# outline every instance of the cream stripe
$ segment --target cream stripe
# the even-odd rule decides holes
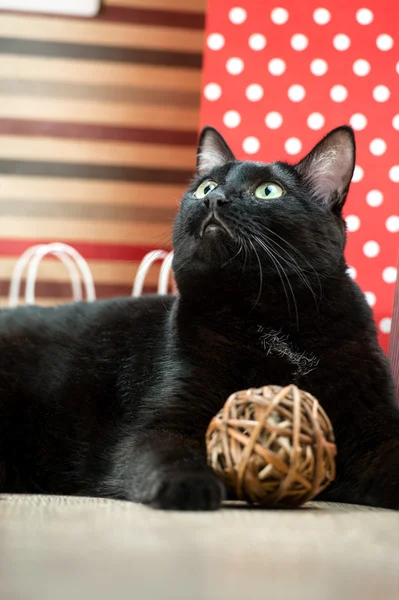
[[[106,45],[158,49],[202,53],[203,37],[203,31],[137,25],[129,25],[99,22],[95,20],[76,20],[70,21],[66,20],[35,17],[34,23],[31,17],[18,16],[3,14],[0,21],[0,36],[50,41]]]
[[[109,221],[78,220],[38,218],[22,218],[2,217],[0,224],[0,236],[4,239],[41,239],[51,241],[56,240],[60,241],[67,240],[71,242],[78,241],[91,242],[110,242],[124,244],[133,244],[157,247],[170,240],[171,228],[164,223],[148,222],[133,223],[129,222],[125,223]]]
[[[116,261],[99,261],[93,260],[88,262],[94,278],[95,283],[102,284],[110,284],[132,286],[134,278],[140,263],[136,261],[132,262]],[[59,260],[53,259],[46,259],[41,261],[38,273],[38,279],[59,282],[69,282],[70,280],[67,270]],[[16,262],[19,257],[14,257],[0,258],[0,279],[10,279]],[[145,283],[151,285],[157,285],[160,268],[160,263],[153,264],[146,277]]]
[[[206,0],[105,0],[105,5],[113,5],[124,6],[147,9],[156,9],[172,11],[193,12],[204,13],[206,9]]]
[[[181,169],[185,168],[195,170],[195,148],[178,147],[143,144],[113,143],[107,142],[72,140],[62,140],[47,138],[39,138],[12,136],[0,136],[0,158],[13,159],[49,160],[67,162],[87,162],[92,164],[101,163],[110,164],[173,168]]]
[[[173,129],[190,131],[198,129],[198,110],[181,108],[144,106],[120,103],[97,102],[74,99],[57,99],[56,103],[52,98],[25,98],[9,96],[6,102],[2,102],[0,106],[0,117],[68,121],[87,123],[98,123],[123,126],[130,126]]]
[[[0,76],[11,78],[31,79],[34,73],[34,78],[68,82],[99,83],[111,85],[118,84],[148,87],[159,90],[178,90],[199,92],[201,85],[201,72],[186,68],[169,68],[153,66],[133,65],[123,65],[105,62],[78,61],[74,60],[41,58],[34,57],[30,58],[11,55],[4,56],[0,57]]]
[[[42,201],[54,202],[63,201],[77,202],[81,204],[110,204],[135,206],[144,204],[148,207],[175,208],[185,191],[185,186],[177,185],[149,184],[102,181],[101,182],[58,178],[49,178],[35,177],[33,183],[31,177],[11,176],[0,176],[0,198],[12,198],[24,200],[36,197]]]

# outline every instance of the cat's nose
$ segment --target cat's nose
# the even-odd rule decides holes
[[[224,195],[223,191],[216,189],[207,194],[203,200],[206,207],[214,210],[216,208],[229,203],[231,201]]]

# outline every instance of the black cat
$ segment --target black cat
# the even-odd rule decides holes
[[[337,479],[322,496],[329,500],[399,508],[399,417],[387,360],[378,345],[373,317],[362,292],[348,275],[343,253],[346,235],[342,211],[353,172],[355,156],[354,136],[350,128],[342,127],[331,132],[295,167],[281,162],[269,164],[237,161],[221,136],[213,128],[206,128],[200,137],[197,174],[183,198],[174,229],[174,271],[179,291],[178,298],[154,296],[48,308],[26,308],[0,311],[0,491],[103,496],[131,500],[166,509],[217,509],[224,496],[224,487],[206,465],[204,435],[209,422],[232,392],[250,387],[293,383],[317,396],[333,422],[338,447]]]

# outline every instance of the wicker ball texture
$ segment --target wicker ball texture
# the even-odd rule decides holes
[[[211,421],[206,436],[208,462],[225,484],[234,489],[238,499],[268,507],[296,507],[315,497],[334,480],[336,447],[331,422],[315,397],[293,385],[282,387],[270,385],[257,389],[250,389],[232,394],[222,409]]]

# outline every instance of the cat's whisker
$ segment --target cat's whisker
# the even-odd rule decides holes
[[[285,257],[278,253],[279,258],[292,268],[296,274],[308,289],[312,295],[317,309],[319,312],[322,295],[317,296],[310,282],[308,277],[306,277],[305,271],[300,267],[298,263],[288,250],[284,248],[274,240],[267,237],[256,227],[256,233],[263,239],[265,244],[269,246],[270,243],[271,245],[278,248],[288,256],[289,261]],[[318,277],[320,291],[321,293],[321,284]],[[284,241],[284,239],[279,236],[278,237]],[[273,231],[266,228],[269,232]]]
[[[320,275],[314,267],[300,251],[293,245],[289,241],[285,239],[274,231],[263,224],[262,223],[262,227],[268,234],[273,235],[279,239],[301,258],[302,261],[308,265],[315,275],[317,279],[319,287],[320,293],[320,302],[322,301],[323,295],[323,291],[321,283]],[[302,270],[303,273],[303,269]]]
[[[254,252],[258,262],[259,268],[259,280],[260,284],[259,285],[259,289],[257,297],[253,306],[252,305],[252,310],[256,307],[257,303],[258,303],[262,293],[263,283],[263,278],[262,267],[260,259],[255,247],[252,241],[248,240]]]
[[[247,265],[248,253],[248,245],[245,236],[239,236],[239,238],[241,241],[243,245],[244,251],[244,260],[242,272],[245,273],[246,265]]]
[[[301,269],[299,265],[293,256],[284,248],[274,240],[267,238],[262,233],[258,233],[259,237],[264,240],[264,243],[270,247],[269,244],[272,244],[272,247],[277,247],[288,256],[289,260],[280,254],[275,250],[276,254],[278,255],[279,259],[284,261],[287,265],[291,267],[307,289],[309,290],[313,297],[317,311],[320,307],[320,297],[318,298],[315,293],[313,288],[310,283],[309,279],[306,277],[305,272]]]
[[[270,256],[274,256],[276,262],[279,266],[285,278],[287,283],[290,290],[293,301],[294,306],[295,314],[297,329],[299,328],[299,314],[296,299],[295,293],[290,280],[283,266],[280,261],[282,257],[268,246],[267,247],[268,252],[269,250]]]
[[[278,264],[274,258],[270,253],[267,247],[265,248],[262,244],[259,244],[259,240],[252,234],[248,232],[246,232],[249,238],[254,238],[257,242],[260,246],[261,245],[262,249],[265,250],[268,256],[272,261],[275,266],[281,281],[285,294],[287,302],[287,307],[290,314],[291,314],[291,310],[289,298],[287,292],[284,281],[282,278],[280,270],[282,266]],[[250,242],[253,249],[254,249],[254,245]]]
[[[149,238],[153,244],[161,244],[166,246],[171,246],[172,242],[172,235],[170,231],[168,231],[163,233]]]
[[[281,264],[279,260],[279,256],[274,253],[269,246],[256,236],[252,236],[266,253],[273,262],[277,269],[284,289],[287,301],[287,306],[290,314],[291,314],[291,310],[288,296],[286,288],[283,280],[281,276],[281,271],[284,276],[290,289],[294,305],[297,327],[299,326],[299,315],[295,295],[290,281],[287,275],[285,270]]]
[[[239,256],[243,249],[243,245],[241,241],[241,243],[239,249],[233,257],[232,257],[224,263],[222,264],[221,268],[223,268],[228,264],[234,260],[237,256]]]

